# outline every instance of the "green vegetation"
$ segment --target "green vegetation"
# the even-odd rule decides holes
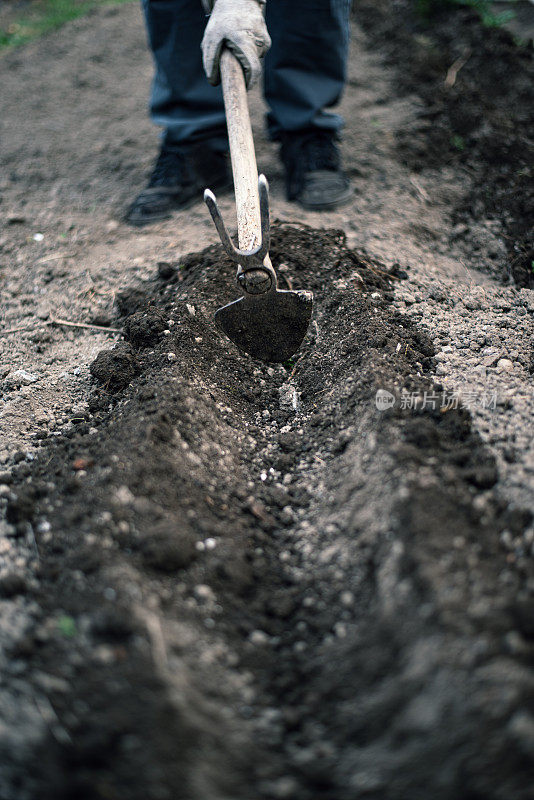
[[[29,0],[25,5],[12,3],[12,9],[4,3],[3,13],[0,19],[0,48],[13,47],[24,44],[41,35],[60,27],[65,23],[81,16],[97,6],[108,5],[116,5],[126,2],[132,2],[132,0]]]
[[[463,137],[455,133],[450,139],[451,145],[457,150],[462,152],[465,148],[465,141]]]
[[[415,0],[416,9],[420,15],[427,18],[439,11],[456,6],[470,7],[477,11],[483,24],[488,27],[498,27],[513,19],[515,15],[513,11],[506,11],[497,14],[493,12],[491,0]]]
[[[66,638],[72,638],[77,634],[76,624],[75,620],[70,616],[65,615],[60,617],[57,622],[59,632]]]

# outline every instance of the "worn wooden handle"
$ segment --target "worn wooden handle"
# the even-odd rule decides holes
[[[240,249],[251,250],[261,243],[261,230],[257,167],[248,104],[245,80],[242,67],[230,50],[225,49],[221,56],[220,68],[228,131],[237,211],[238,240]]]

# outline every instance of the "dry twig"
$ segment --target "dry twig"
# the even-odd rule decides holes
[[[111,333],[123,333],[120,329],[97,325],[93,324],[74,322],[69,321],[57,318],[52,318],[45,324],[54,325],[96,330]]]
[[[92,330],[114,334],[119,334],[123,332],[120,329],[92,324],[86,323],[74,322],[57,318],[52,318],[39,324],[33,324],[26,326],[22,326],[10,329],[0,330],[0,336],[3,336],[26,331],[38,330],[43,327],[54,325]]]
[[[75,257],[76,253],[55,253],[44,257],[37,260],[37,263],[41,264],[56,260],[63,258],[70,258]]]
[[[467,62],[471,55],[471,50],[468,50],[465,54],[456,60],[450,67],[447,72],[446,76],[444,80],[444,85],[448,88],[452,88],[456,81],[457,76],[459,72]]]

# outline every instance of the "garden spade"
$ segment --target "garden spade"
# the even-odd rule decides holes
[[[238,347],[253,357],[268,362],[284,362],[298,350],[305,336],[311,318],[313,295],[308,291],[287,291],[278,289],[276,274],[269,257],[270,232],[268,183],[264,175],[258,176],[246,91],[245,80],[241,65],[230,51],[226,49],[222,52],[220,68],[228,131],[236,200],[239,248],[235,246],[227,230],[212,192],[207,188],[204,196],[224,248],[228,255],[238,264],[237,281],[243,293],[243,297],[219,309],[215,315],[216,324]]]

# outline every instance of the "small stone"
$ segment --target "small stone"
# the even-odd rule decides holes
[[[280,408],[287,411],[297,411],[299,406],[299,394],[296,390],[295,386],[289,383],[286,383],[278,388]]]
[[[486,367],[493,367],[497,364],[500,359],[499,352],[484,356],[481,363]]]
[[[514,365],[512,361],[506,358],[501,358],[497,363],[497,368],[502,371],[509,372],[513,371]]]
[[[354,596],[352,592],[348,591],[341,592],[340,599],[343,606],[349,607],[354,604]]]
[[[250,633],[249,638],[250,643],[256,646],[260,646],[268,644],[269,639],[268,635],[264,631],[260,630],[255,630]]]
[[[85,420],[88,416],[88,411],[86,407],[82,405],[73,406],[70,415],[70,420],[73,422],[81,422]]]
[[[480,310],[481,306],[479,299],[475,297],[470,297],[463,300],[465,308],[472,311],[476,310]]]
[[[295,522],[296,518],[295,511],[289,506],[287,506],[282,509],[280,516],[280,521],[285,525],[290,525]]]
[[[171,352],[170,351],[167,355],[167,359],[169,362],[173,362],[177,360],[177,357],[175,353]]]
[[[130,505],[135,500],[134,496],[127,486],[124,485],[117,488],[114,495],[114,499],[118,504],[123,505]]]
[[[100,644],[94,648],[91,655],[93,660],[97,663],[103,665],[108,665],[113,663],[116,659],[116,648],[105,644]]]
[[[94,459],[90,457],[78,457],[73,461],[72,466],[73,470],[78,471],[84,471],[94,465]]]
[[[11,384],[16,385],[29,385],[39,380],[39,376],[35,374],[29,372],[23,369],[20,369],[13,372],[9,373],[7,379]]]
[[[63,694],[68,692],[70,687],[69,683],[61,677],[42,672],[37,672],[34,676],[35,683],[48,694],[54,692],[63,693]]]
[[[204,602],[215,601],[215,596],[213,590],[208,585],[204,584],[197,584],[194,589],[194,593],[198,600]]]
[[[334,626],[334,632],[337,638],[345,638],[347,634],[347,629],[345,624],[341,622],[337,622]]]

